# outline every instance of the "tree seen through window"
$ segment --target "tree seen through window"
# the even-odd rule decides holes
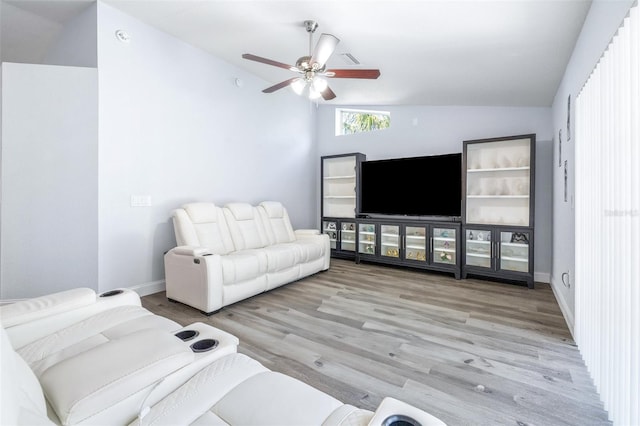
[[[373,111],[341,110],[339,114],[341,125],[339,134],[345,135],[378,130],[385,129],[390,127],[390,113],[387,112]]]

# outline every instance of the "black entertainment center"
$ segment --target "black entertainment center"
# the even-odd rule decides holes
[[[458,280],[469,275],[525,283],[533,289],[533,196],[535,135],[521,135],[499,138],[465,141],[462,153],[457,153],[366,161],[366,156],[361,152],[321,157],[322,181],[321,187],[322,195],[321,212],[322,232],[328,234],[331,242],[332,256],[336,257],[452,273]]]

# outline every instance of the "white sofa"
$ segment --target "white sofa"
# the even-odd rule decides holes
[[[137,345],[131,340],[117,348],[105,346],[69,360],[38,378],[19,354],[13,350],[4,327],[0,336],[0,424],[16,426],[61,425],[87,424],[92,425],[197,425],[201,426],[242,425],[304,426],[309,425],[373,426],[392,425],[387,419],[399,418],[405,421],[396,425],[412,425],[406,421],[405,415],[415,420],[414,425],[431,426],[446,426],[443,422],[427,413],[393,398],[385,398],[375,412],[360,409],[342,402],[296,379],[267,369],[255,360],[238,353],[229,354],[213,361],[160,401],[154,401],[144,397],[150,384],[162,384],[165,376],[187,362],[189,355],[179,341],[166,332],[150,329],[135,336],[142,338]],[[143,351],[135,350],[142,344]]]
[[[56,423],[127,424],[137,415],[142,403],[153,404],[169,394],[215,360],[237,351],[238,340],[235,336],[205,324],[195,323],[185,327],[164,317],[156,315],[141,306],[139,296],[130,290],[120,290],[107,304],[105,297],[96,299],[94,290],[81,288],[23,301],[0,307],[2,331],[11,347],[38,380],[46,397],[48,418]],[[44,335],[35,328],[43,325],[44,320],[51,333]]]
[[[211,314],[228,305],[329,268],[330,264],[330,244],[328,236],[317,230],[293,230],[286,208],[280,202],[266,201],[256,206],[246,203],[232,203],[219,207],[212,203],[189,203],[175,210],[172,216],[177,245],[164,255],[167,298],[196,308],[206,314]]]
[[[298,380],[269,370],[255,360],[236,352],[237,338],[200,322],[181,328],[170,320],[158,317],[132,302],[136,298],[129,294],[122,305],[102,310],[68,326],[57,326],[79,310],[96,304],[83,304],[77,296],[89,296],[91,292],[83,289],[21,302],[0,308],[0,316],[14,329],[45,318],[38,310],[38,305],[46,312],[57,331],[29,342],[16,351],[3,322],[0,333],[0,425],[90,424],[101,425],[292,425],[396,426],[413,424],[444,426],[443,422],[421,410],[392,398],[385,398],[374,413],[348,405]],[[108,312],[129,312],[134,314],[119,320]],[[27,362],[34,353],[38,359],[47,359],[47,364]],[[219,346],[209,344],[214,339],[219,341]],[[413,418],[415,423],[407,422],[406,416]]]

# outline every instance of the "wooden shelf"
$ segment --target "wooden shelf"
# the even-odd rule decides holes
[[[530,169],[529,165],[524,167],[515,167],[497,168],[475,169],[467,169],[467,173],[482,173],[497,172],[518,171],[527,171],[527,173]]]
[[[527,199],[531,197],[528,195],[467,195],[467,199]]]
[[[354,175],[347,175],[345,176],[326,176],[322,179],[329,180],[341,180],[348,179],[355,180],[356,176]]]

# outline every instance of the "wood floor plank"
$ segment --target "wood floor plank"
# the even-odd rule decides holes
[[[226,307],[217,314],[207,317],[185,305],[168,302],[163,292],[143,297],[143,307],[185,325],[195,322],[204,322],[232,333],[240,339],[239,352],[247,354],[271,369],[299,379],[347,403],[372,410],[387,396],[396,397],[431,413],[451,425],[611,425],[549,285],[537,283],[534,290],[521,286],[477,279],[455,280],[451,275],[333,259],[329,270]]]

